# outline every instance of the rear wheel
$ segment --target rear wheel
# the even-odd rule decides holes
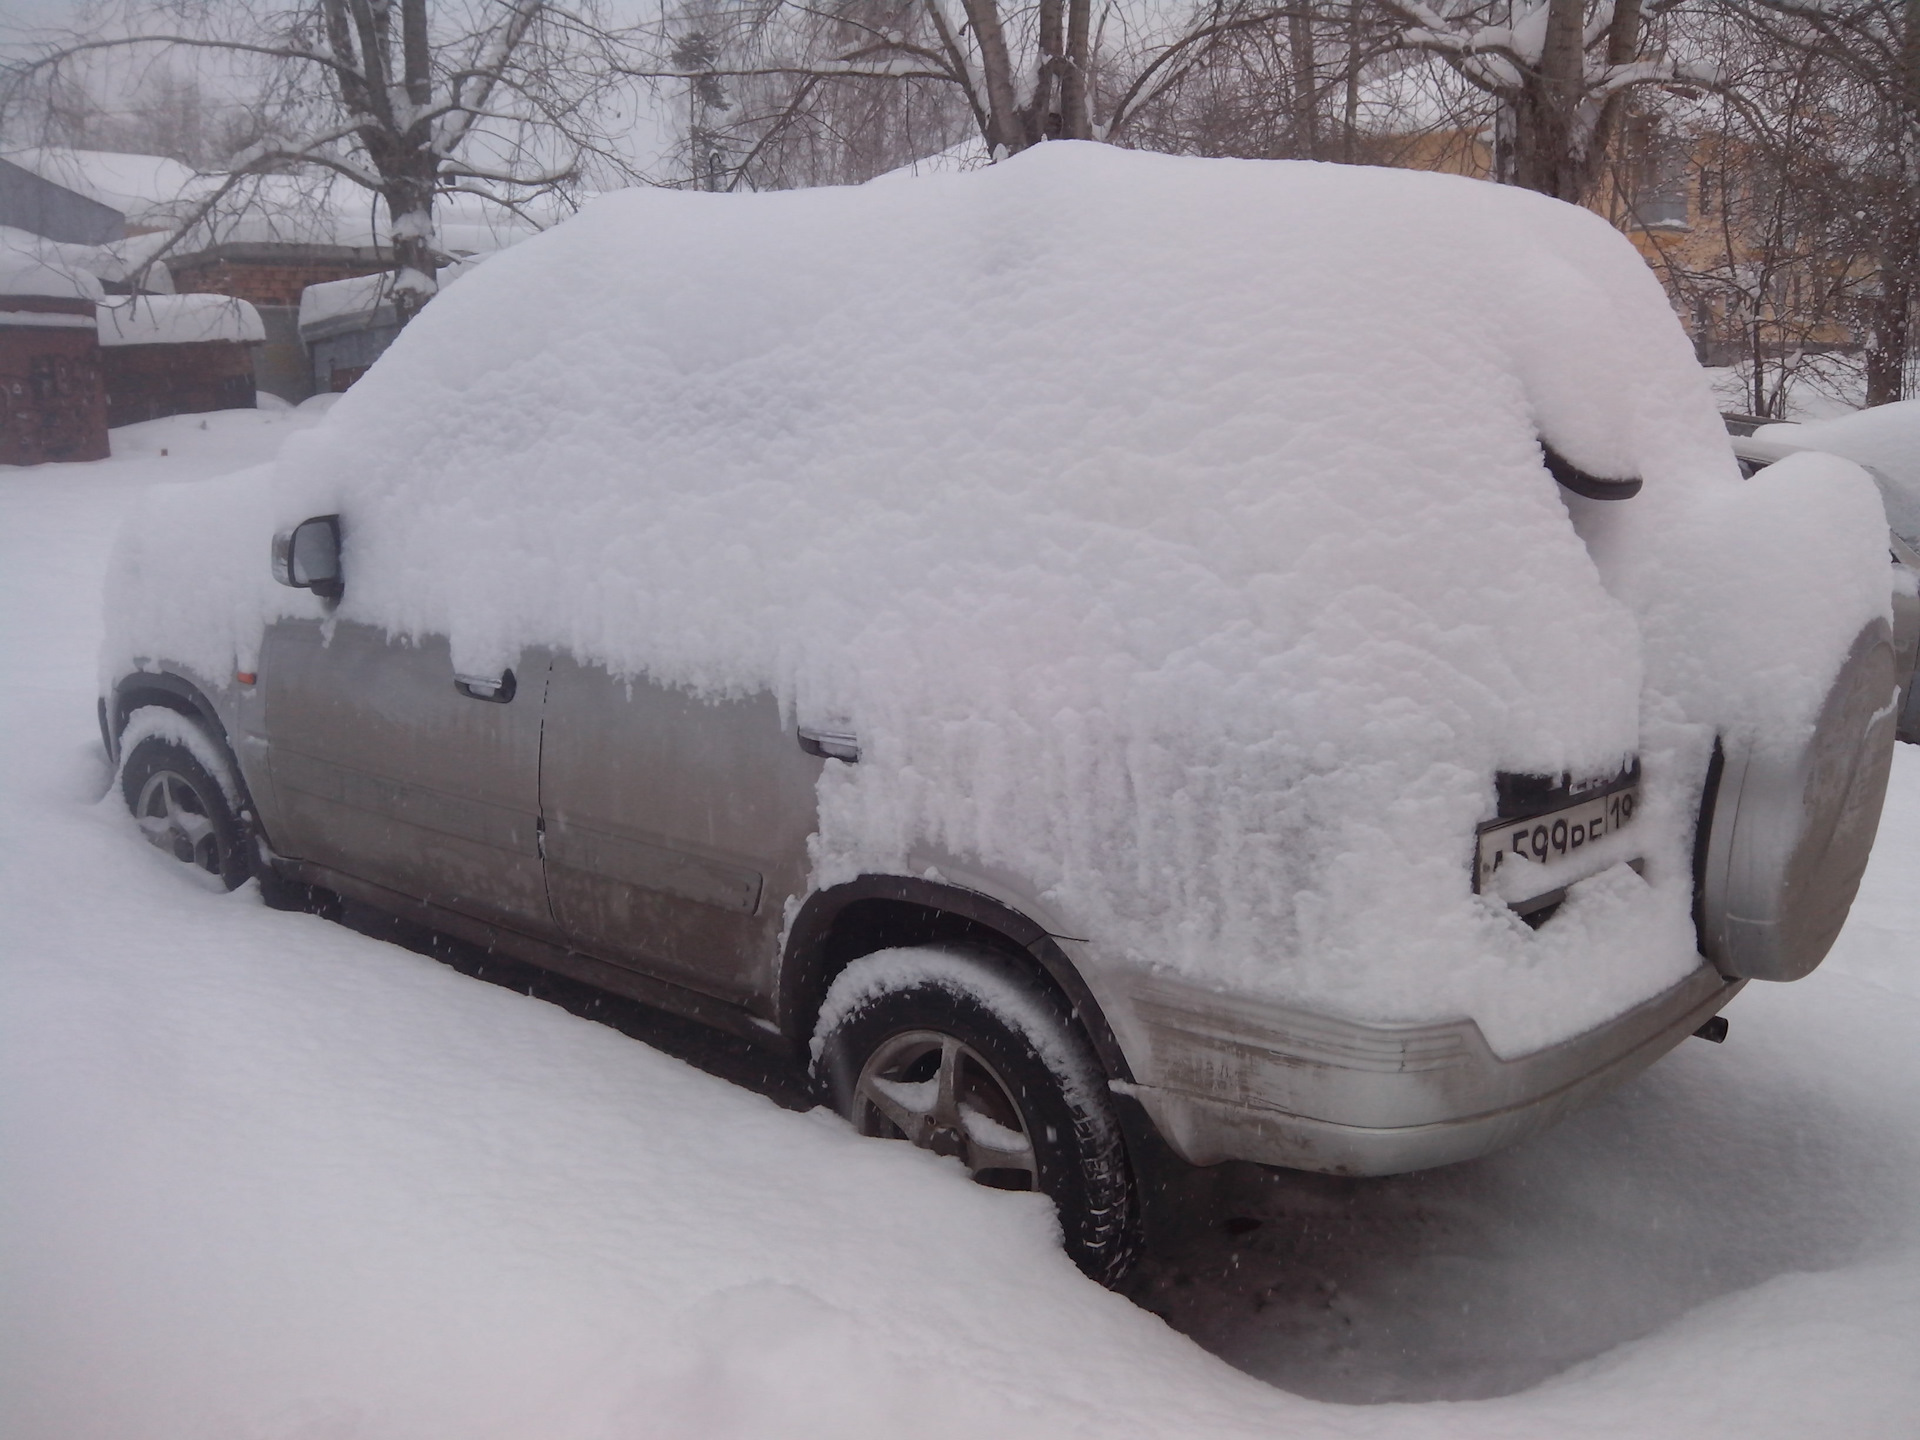
[[[224,788],[182,737],[148,732],[137,738],[123,756],[120,779],[123,796],[147,841],[179,861],[210,876],[231,891],[250,876],[244,829]],[[167,712],[181,727],[192,724]]]
[[[814,1037],[815,1073],[835,1107],[863,1134],[902,1140],[959,1160],[977,1182],[994,1188],[1042,1191],[1057,1205],[1066,1251],[1087,1275],[1109,1286],[1119,1284],[1137,1257],[1140,1237],[1134,1181],[1102,1073],[1088,1046],[1056,1004],[995,956],[936,949],[889,950],[856,961],[834,981]]]

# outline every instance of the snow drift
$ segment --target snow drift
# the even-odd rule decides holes
[[[433,304],[320,427],[291,441],[274,471],[156,496],[123,537],[109,607],[108,669],[158,656],[216,675],[251,666],[263,619],[319,606],[266,581],[268,532],[334,510],[346,524],[346,617],[451,639],[458,668],[484,672],[538,641],[709,697],[771,689],[797,719],[852,724],[863,758],[822,774],[815,883],[874,869],[1018,875],[1105,957],[1367,1019],[1472,1015],[1504,1054],[1584,1030],[1679,979],[1694,966],[1690,845],[1698,788],[1716,728],[1790,736],[1807,726],[1851,638],[1887,605],[1884,522],[1871,483],[1849,465],[1742,485],[1702,376],[1654,278],[1628,243],[1592,214],[1529,193],[1443,176],[1291,163],[1184,160],[1060,143],[981,172],[757,197],[631,191],[495,259]],[[1646,768],[1641,877],[1621,864],[1589,880],[1537,934],[1468,884],[1474,825],[1492,815],[1494,772],[1608,774],[1636,753]],[[1639,498],[1607,506],[1567,496],[1543,468],[1542,439],[1591,474],[1644,480]]]

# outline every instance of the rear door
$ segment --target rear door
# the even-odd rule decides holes
[[[269,628],[259,670],[265,697],[269,766],[279,811],[272,840],[281,853],[321,864],[400,893],[544,939],[557,938],[540,860],[539,783],[541,721],[550,656],[531,650],[507,671],[486,676],[456,677],[446,639],[398,640],[373,627],[345,622],[281,621]]]
[[[770,996],[786,899],[800,891],[808,872],[806,844],[815,827],[815,784],[823,761],[803,752],[771,696],[712,702],[641,680],[627,682],[563,654],[554,658],[550,674],[540,790],[546,828],[547,881],[554,914],[570,946],[593,956],[739,1004]]]

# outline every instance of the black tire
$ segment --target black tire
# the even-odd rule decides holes
[[[1090,1047],[1059,1006],[1006,962],[984,954],[916,948],[884,952],[853,962],[831,988],[815,1038],[813,1075],[831,1104],[863,1133],[905,1140],[960,1159],[978,1182],[1000,1188],[1042,1190],[1056,1203],[1066,1251],[1085,1275],[1111,1288],[1120,1285],[1139,1256],[1141,1233],[1136,1185],[1103,1075]],[[900,1097],[927,1101],[921,1112]],[[874,1081],[892,1086],[883,1096]]]
[[[121,761],[122,796],[150,843],[218,880],[230,891],[250,878],[246,830],[222,786],[183,742],[151,733],[137,740]]]

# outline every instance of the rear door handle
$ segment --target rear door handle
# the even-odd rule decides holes
[[[470,698],[495,703],[505,704],[513,699],[517,688],[514,674],[511,669],[505,669],[498,676],[454,675],[454,685],[457,691]]]

